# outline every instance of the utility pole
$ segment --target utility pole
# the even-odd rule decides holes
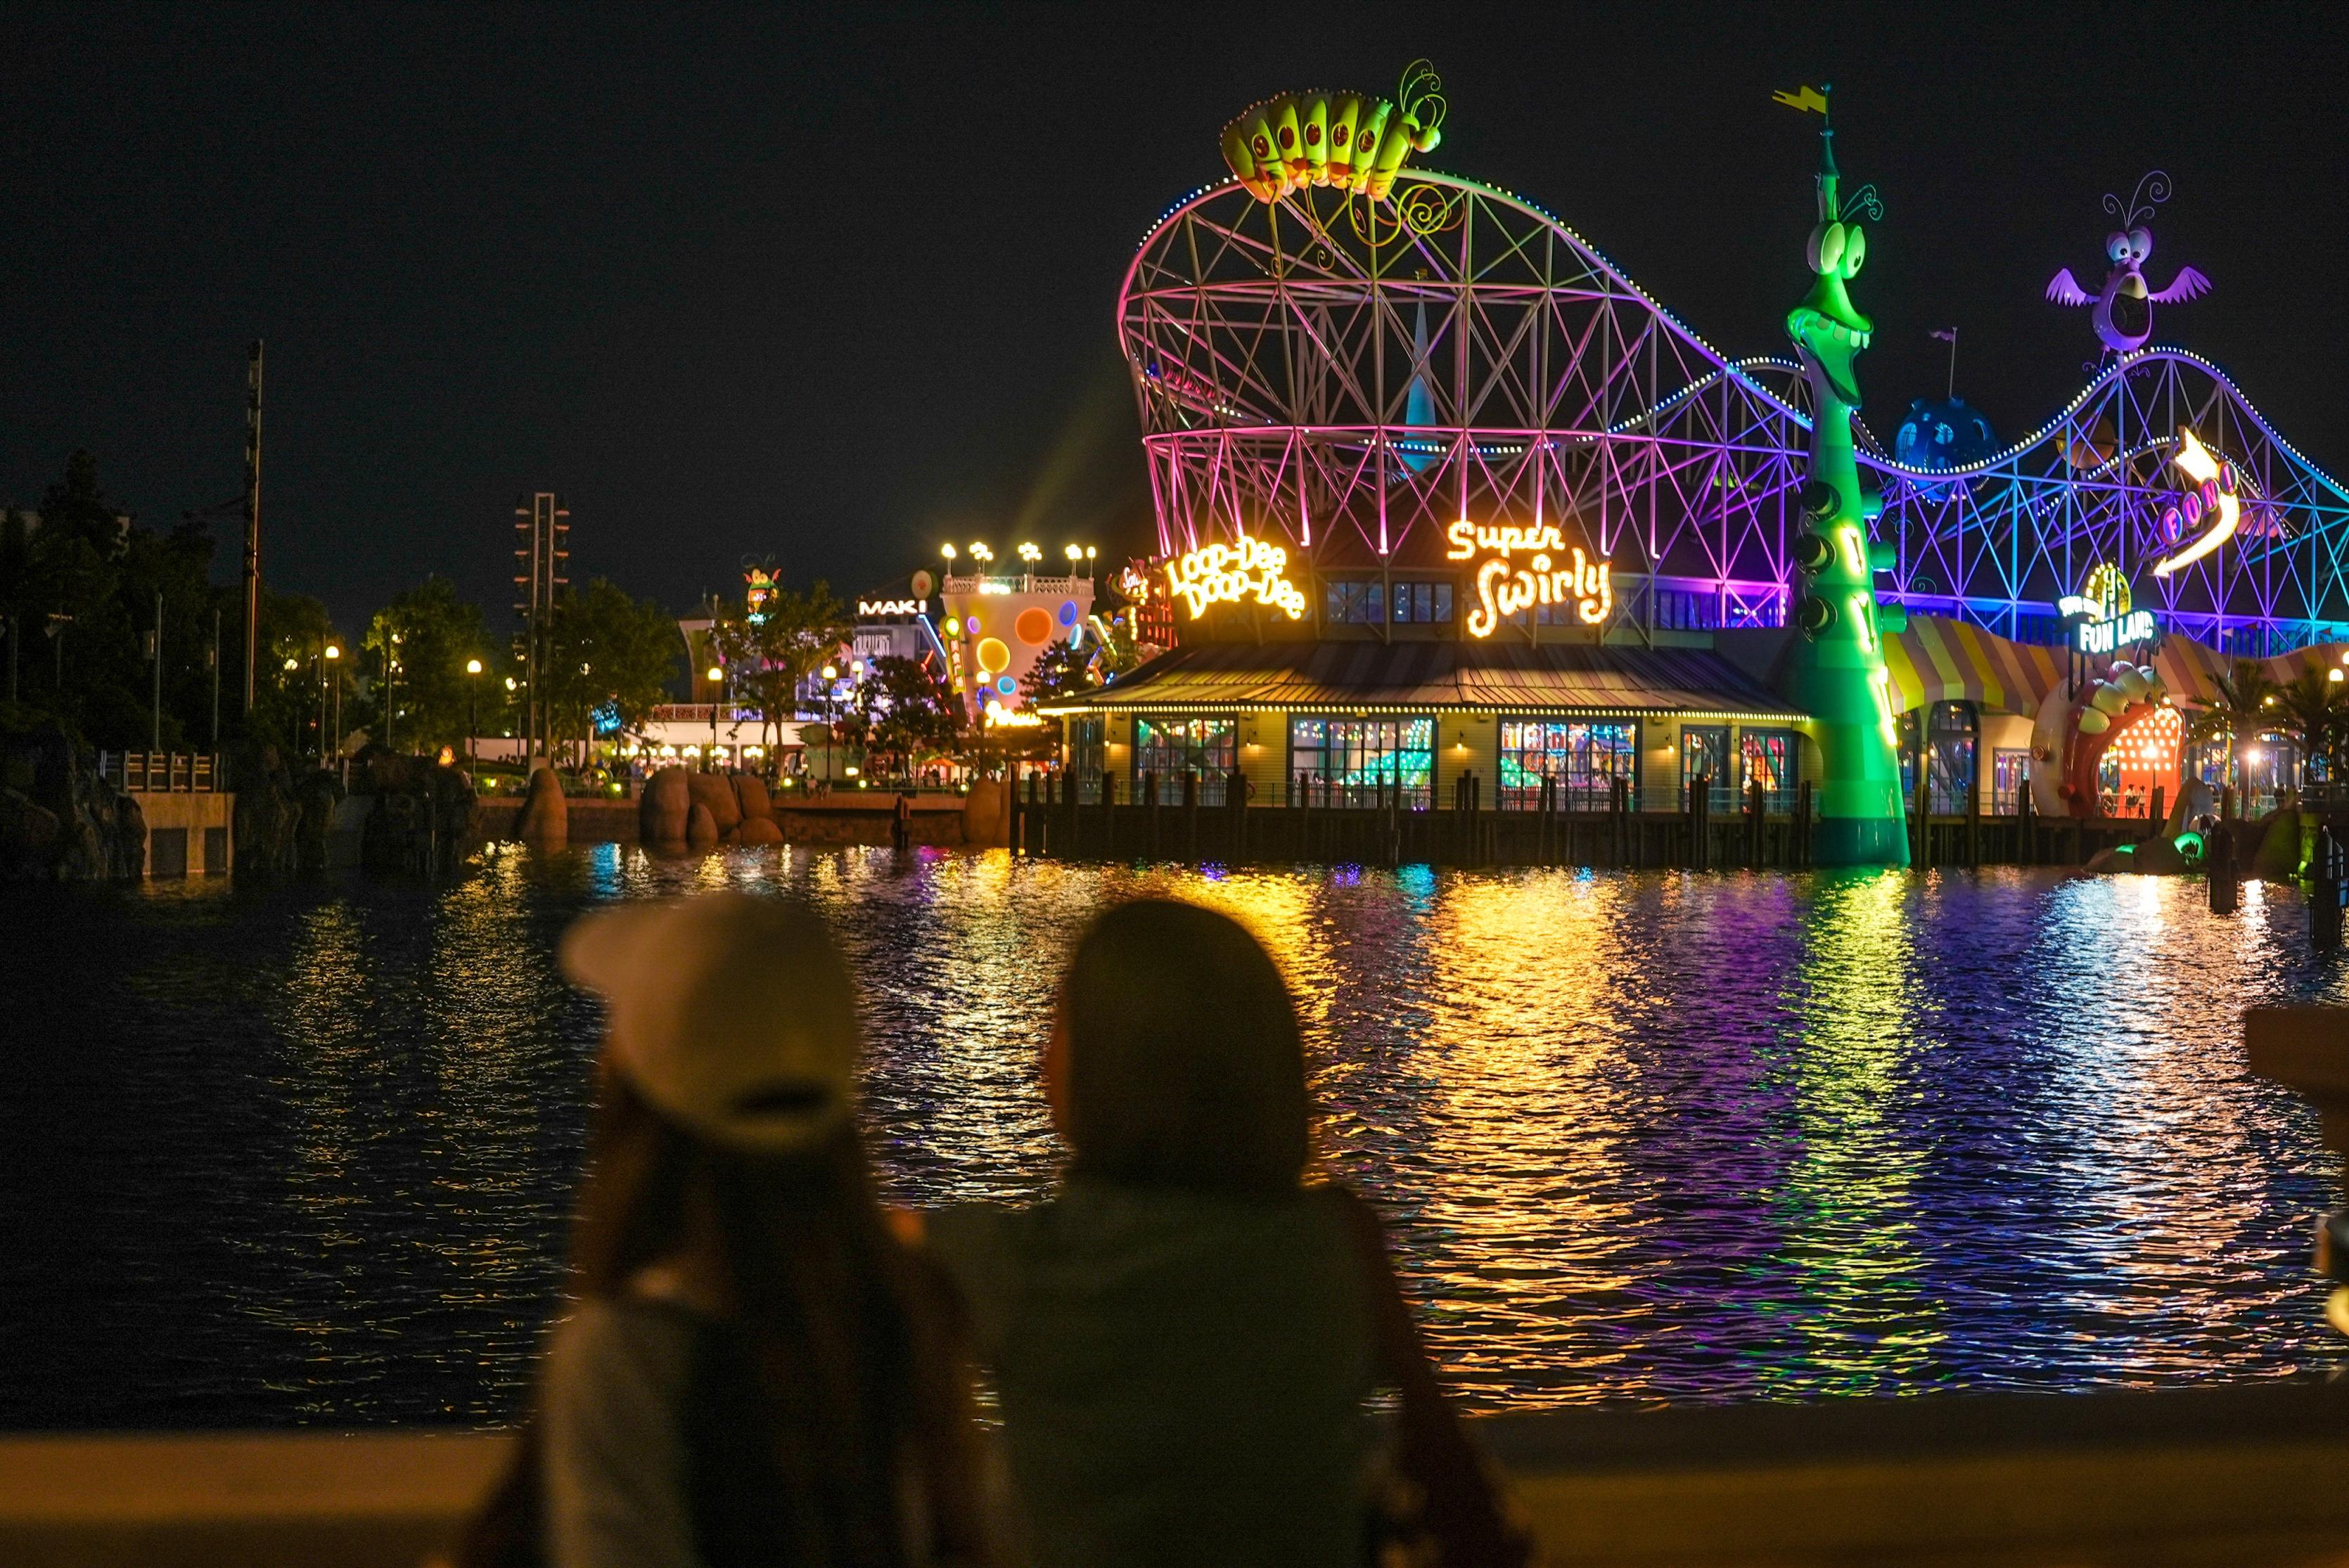
[[[214,616],[214,632],[209,659],[212,676],[212,705],[209,750],[216,756],[219,750],[220,712],[221,614],[216,606]]]
[[[160,753],[160,733],[161,690],[163,593],[158,589],[155,598],[155,619],[151,640],[153,661],[153,696],[151,751]]]
[[[243,562],[244,616],[243,710],[249,720],[254,708],[260,595],[260,546],[264,341],[253,340],[249,352],[244,511],[246,526]]]

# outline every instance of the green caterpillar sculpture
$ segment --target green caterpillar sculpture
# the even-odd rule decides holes
[[[1812,394],[1814,419],[1808,479],[1798,493],[1806,525],[1792,551],[1805,583],[1792,617],[1798,631],[1788,671],[1789,696],[1812,717],[1823,773],[1813,857],[1819,865],[1906,865],[1910,863],[1889,671],[1883,656],[1882,635],[1904,629],[1903,611],[1877,605],[1873,573],[1890,560],[1868,540],[1868,521],[1881,511],[1881,498],[1863,490],[1854,454],[1851,420],[1859,405],[1853,359],[1872,339],[1872,322],[1855,309],[1846,285],[1866,261],[1867,237],[1857,218],[1861,210],[1878,219],[1882,211],[1871,186],[1843,203],[1829,124],[1824,127],[1816,223],[1808,240],[1807,261],[1817,281],[1785,320]],[[1826,114],[1825,96],[1806,90],[1803,102],[1783,94],[1780,100]]]
[[[1375,201],[1385,197],[1408,154],[1431,150],[1439,143],[1445,106],[1440,78],[1423,58],[1407,67],[1394,99],[1361,93],[1315,91],[1284,94],[1252,106],[1223,128],[1222,149],[1226,163],[1243,186],[1267,203],[1308,185],[1360,191]]]

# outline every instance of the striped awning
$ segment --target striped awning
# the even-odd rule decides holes
[[[1468,709],[1627,715],[1689,714],[1775,721],[1799,718],[1801,713],[1712,650],[1432,641],[1385,644],[1365,641],[1195,645],[1174,650],[1097,691],[1039,705],[1047,715],[1145,709],[1411,710]]]
[[[1905,631],[1885,639],[1885,655],[1899,711],[1906,712],[1933,702],[1963,700],[1977,703],[1983,711],[2032,714],[2066,672],[2066,650],[2013,643],[1968,623],[1934,616],[1911,616]]]
[[[2067,674],[2069,655],[2064,648],[2014,643],[1970,624],[1936,616],[1911,616],[1906,631],[1886,639],[1885,651],[1899,711],[1908,711],[1935,701],[1971,700],[1986,711],[2032,715]],[[2160,638],[2151,662],[2175,702],[2190,707],[2215,700],[2218,679],[2239,662],[2254,664],[2278,683],[2289,681],[2305,668],[2339,665],[2344,651],[2342,645],[2324,645],[2264,659],[2240,660],[2173,634]]]

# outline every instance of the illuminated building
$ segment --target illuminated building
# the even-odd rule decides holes
[[[984,715],[989,703],[1014,713],[1027,707],[1020,685],[1048,648],[1085,638],[1095,592],[1088,555],[1064,551],[1064,572],[1043,572],[1044,552],[1031,542],[1015,547],[1012,562],[999,562],[994,548],[982,541],[963,548],[945,545],[941,624],[951,685],[976,720]]]
[[[1785,323],[1796,352],[1739,358],[1718,350],[1575,231],[1529,199],[1404,161],[1381,194],[1330,160],[1257,159],[1247,115],[1224,148],[1235,176],[1176,201],[1142,239],[1122,285],[1116,326],[1136,397],[1160,546],[1144,577],[1174,646],[1102,690],[1056,701],[1081,800],[1130,799],[1146,775],[1171,801],[1193,770],[1212,804],[1238,779],[1254,804],[1368,803],[1398,790],[1416,807],[1533,808],[1552,779],[1562,810],[1606,810],[1620,779],[1639,810],[1675,810],[1701,775],[1723,811],[1760,783],[1772,813],[1788,810],[1808,781],[1822,820],[1821,858],[1899,861],[1920,802],[1935,814],[2016,811],[2027,773],[2051,783],[2101,758],[2158,763],[2108,735],[2161,707],[2208,701],[2230,658],[2259,657],[2282,678],[2349,637],[2349,490],[2312,465],[2209,360],[2158,345],[2113,354],[2050,418],[1996,449],[1893,454],[1861,423],[1853,358],[1875,330],[1845,292],[1872,246],[1899,242],[1872,186],[1846,183],[1828,152],[1804,208],[1814,291]],[[2126,618],[2075,614],[2096,566],[2140,597]],[[2093,816],[2122,808],[2140,788],[2112,779],[2061,799],[2061,811]],[[1258,108],[1337,114],[1344,96],[1289,95]],[[2095,729],[2100,689],[2145,686]],[[2183,748],[2178,769],[2200,775],[2217,764]],[[2034,731],[2059,686],[2056,728]],[[1823,111],[1823,93],[1781,99]]]

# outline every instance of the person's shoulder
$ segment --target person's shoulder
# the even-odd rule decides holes
[[[991,1251],[1007,1245],[1029,1222],[1033,1210],[989,1202],[967,1202],[925,1211],[921,1219],[919,1244],[944,1253],[961,1253],[976,1250]]]
[[[697,1332],[702,1326],[698,1315],[670,1303],[632,1296],[586,1298],[554,1331],[548,1349],[547,1367],[550,1389],[627,1387],[643,1393],[675,1390],[688,1373]]]

